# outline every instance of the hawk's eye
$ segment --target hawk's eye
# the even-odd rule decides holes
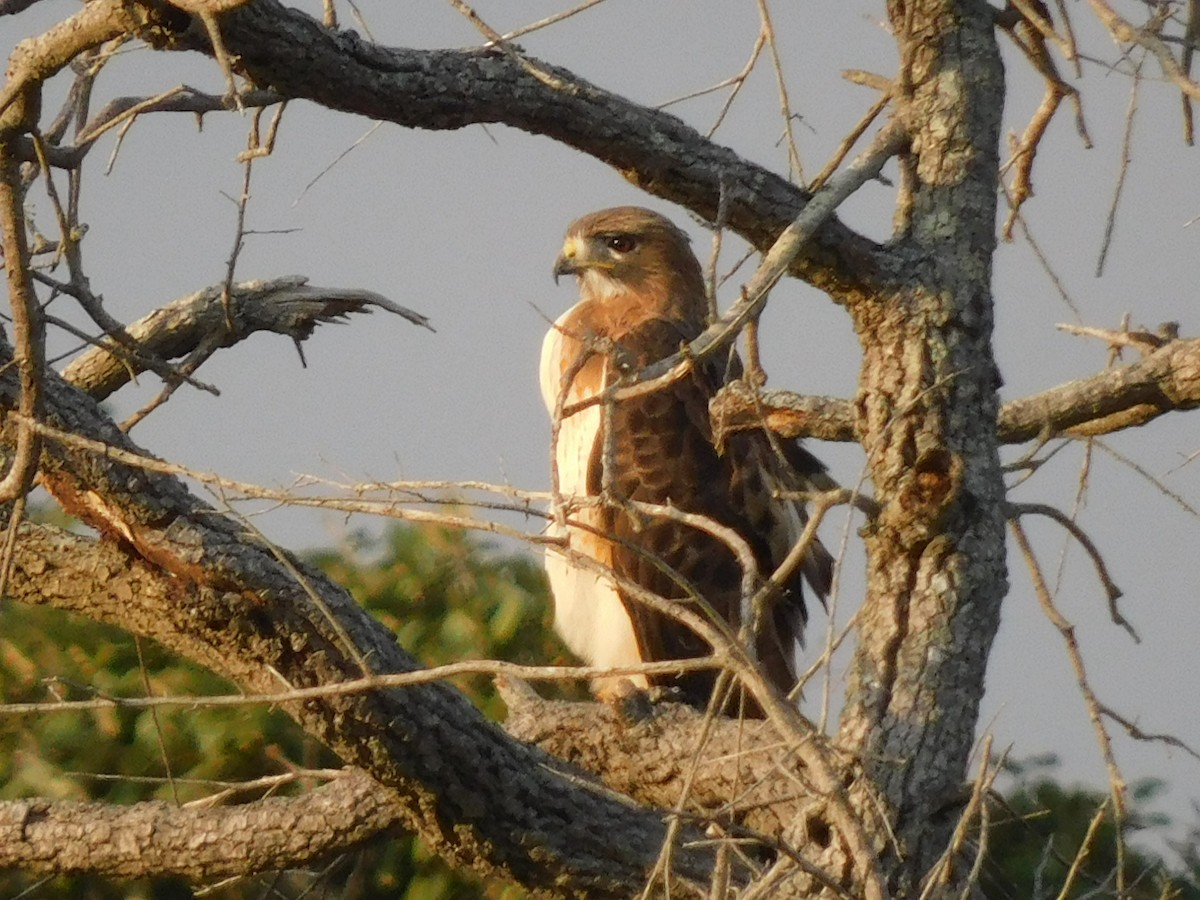
[[[624,254],[630,252],[636,247],[637,241],[633,236],[626,234],[607,235],[604,239],[606,246],[615,252]]]

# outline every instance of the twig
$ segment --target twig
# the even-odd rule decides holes
[[[1100,581],[1105,590],[1112,621],[1123,628],[1136,642],[1140,644],[1140,637],[1129,622],[1121,615],[1116,604],[1123,593],[1111,578],[1099,550],[1079,525],[1061,511],[1051,505],[1036,503],[1007,503],[1006,514],[1010,520],[1015,521],[1022,515],[1033,514],[1045,516],[1057,522],[1075,538],[1088,554],[1092,561]]]
[[[771,56],[780,106],[780,112],[784,125],[784,134],[787,146],[789,162],[789,173],[800,184],[804,183],[803,167],[793,129],[793,114],[788,94],[788,90],[771,17],[766,0],[757,0],[762,27]]]
[[[1092,444],[1139,475],[1165,496],[1174,502],[1187,513],[1195,518],[1200,519],[1200,510],[1190,504],[1178,493],[1168,488],[1164,483],[1136,461],[1121,453],[1104,441],[1094,440]]]
[[[1056,900],[1065,900],[1072,896],[1072,890],[1075,881],[1082,870],[1083,863],[1089,854],[1097,832],[1107,814],[1111,798],[1106,798],[1100,804],[1090,821],[1081,843],[1071,862]]]
[[[1114,812],[1115,836],[1119,870],[1118,877],[1123,879],[1123,862],[1124,848],[1123,831],[1127,817],[1125,798],[1126,785],[1113,753],[1111,738],[1103,722],[1103,709],[1089,682],[1081,653],[1071,624],[1055,606],[1038,563],[1019,519],[1010,519],[1009,523],[1018,547],[1027,564],[1036,596],[1047,617],[1061,635],[1097,739],[1108,774],[1111,796]]]
[[[448,0],[449,4],[471,22],[488,39],[488,46],[496,48],[509,57],[534,78],[552,89],[572,93],[576,90],[575,86],[566,82],[549,72],[534,64],[521,53],[502,35],[486,23],[471,6],[462,0]]]
[[[1100,20],[1117,42],[1139,45],[1146,49],[1154,56],[1167,80],[1171,81],[1184,95],[1193,99],[1200,99],[1200,86],[1186,75],[1176,60],[1169,47],[1149,28],[1137,28],[1115,12],[1109,3],[1104,0],[1089,0],[1089,4]],[[1169,5],[1163,5],[1162,10],[1169,9]],[[1159,15],[1157,9],[1152,15]]]
[[[1102,704],[1100,708],[1103,714],[1123,727],[1128,735],[1135,740],[1154,743],[1161,743],[1178,749],[1188,754],[1194,758],[1200,761],[1200,753],[1178,737],[1164,733],[1149,733],[1143,730],[1132,721],[1118,713],[1110,707]]]
[[[1144,60],[1139,60],[1134,70],[1121,149],[1121,159],[1111,202],[1106,220],[1104,233],[1095,271],[1095,276],[1101,278],[1115,228],[1117,212],[1132,160],[1132,142],[1134,123],[1136,118],[1138,94],[1141,82],[1141,68]]]
[[[991,757],[992,735],[985,735],[981,744],[979,772],[972,785],[971,794],[956,824],[950,839],[940,857],[924,878],[924,886],[917,900],[927,900],[950,885],[954,877],[956,857],[960,854],[975,821],[986,813],[986,799],[995,780],[1002,770],[1002,765],[992,765]],[[974,879],[969,877],[963,887],[962,895],[965,900],[970,896],[970,888]],[[971,871],[975,871],[983,857],[984,851],[982,846],[978,851]],[[981,828],[981,835],[986,832]]]
[[[0,482],[0,503],[11,504],[0,559],[0,597],[6,594],[14,556],[18,529],[24,516],[28,494],[34,482],[39,460],[41,443],[34,427],[42,414],[42,397],[45,362],[44,322],[30,274],[19,165],[7,140],[0,140],[0,230],[13,325],[15,359],[20,387],[16,444],[8,468]]]
[[[1064,99],[1069,98],[1074,106],[1076,127],[1086,149],[1093,146],[1084,119],[1079,91],[1062,78],[1046,46],[1046,40],[1052,41],[1066,52],[1071,44],[1056,33],[1053,26],[1029,0],[1013,0],[1013,6],[1019,13],[1020,19],[1016,27],[1006,27],[1007,33],[1046,83],[1046,93],[1030,120],[1020,141],[1013,141],[1012,159],[1002,168],[1012,168],[1014,172],[1010,187],[1004,187],[1010,210],[1002,229],[1005,240],[1011,240],[1013,227],[1025,201],[1033,195],[1032,174],[1036,155],[1046,131]]]
[[[766,41],[765,31],[761,26],[749,57],[742,70],[736,75],[726,81],[714,86],[712,91],[728,85],[731,88],[711,126],[706,133],[706,137],[711,139],[723,123],[737,97],[743,88],[749,75],[753,70],[760,56]]]
[[[820,190],[837,169],[858,140],[878,117],[892,100],[890,85],[888,90],[877,99],[859,121],[843,139],[826,164],[812,181],[810,189],[814,191]]]
[[[500,36],[500,42],[507,42],[524,35],[550,26],[580,13],[605,1],[603,0],[586,0],[576,6],[561,12],[556,13],[504,34]]]
[[[682,671],[702,671],[721,667],[722,662],[712,657],[674,660],[611,668],[582,666],[529,666],[496,660],[467,660],[406,673],[379,673],[329,684],[260,694],[176,695],[150,695],[138,697],[121,697],[91,688],[92,699],[0,703],[0,716],[23,716],[114,709],[138,710],[182,707],[193,709],[268,706],[428,684],[465,675],[487,675],[497,678],[507,677],[530,681],[585,681],[608,675],[676,674]]]

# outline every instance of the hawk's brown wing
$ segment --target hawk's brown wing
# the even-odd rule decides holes
[[[763,434],[739,433],[719,455],[712,441],[707,404],[723,381],[718,366],[698,366],[691,374],[660,390],[616,402],[605,420],[612,427],[610,484],[618,504],[622,499],[674,506],[681,511],[703,515],[736,531],[750,545],[761,579],[769,576],[792,545],[785,533],[789,518],[803,517],[798,505],[776,499],[772,490],[797,486],[783,481],[785,469]],[[734,553],[720,540],[688,524],[615,506],[607,509],[605,525],[614,540],[612,555],[614,572],[661,596],[703,611],[701,599],[736,632],[741,622],[743,572]],[[757,639],[759,662],[769,679],[786,692],[794,684],[794,650],[806,617],[799,573],[786,581]],[[632,618],[643,660],[664,660],[708,655],[710,647],[686,626],[649,608],[623,593],[622,598]],[[617,337],[614,362],[624,368],[639,368],[677,352],[681,344],[695,337],[677,323],[654,318]],[[656,681],[680,686],[691,703],[703,704],[711,694],[716,673],[702,672]],[[589,469],[588,494],[599,494],[603,485],[605,436],[601,432]],[[814,548],[818,590],[828,585],[828,553]],[[824,468],[802,450],[795,458],[802,466]]]

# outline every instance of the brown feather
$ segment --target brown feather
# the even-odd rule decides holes
[[[611,470],[607,476],[613,502],[600,507],[588,521],[612,538],[588,553],[610,565],[617,576],[665,598],[702,609],[701,601],[736,632],[741,623],[743,572],[733,551],[721,541],[683,522],[640,514],[623,501],[665,505],[706,517],[737,532],[751,548],[761,580],[771,575],[790,549],[795,522],[804,520],[801,507],[773,496],[774,489],[800,489],[823,477],[824,466],[793,442],[775,444],[760,433],[740,432],[719,452],[712,439],[707,405],[730,372],[741,368],[734,357],[732,367],[699,363],[688,375],[656,391],[620,400],[607,410],[592,447],[586,475],[586,494],[599,497],[606,483],[604,423],[611,428]],[[560,321],[564,335],[560,364],[563,378],[575,368],[572,396],[595,396],[616,371],[637,370],[674,354],[704,329],[707,311],[701,271],[683,233],[660,215],[633,206],[590,214],[571,226],[556,271],[579,275],[582,301]],[[805,566],[782,586],[755,642],[763,673],[781,690],[789,691],[795,681],[793,653],[807,617],[800,584],[805,575],[820,597],[828,590],[833,560],[818,542],[809,553]],[[688,627],[621,592],[644,661],[706,656],[712,649]],[[690,702],[703,706],[712,694],[715,674],[702,672],[650,680],[679,687]]]

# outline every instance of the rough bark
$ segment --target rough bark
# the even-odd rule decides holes
[[[877,296],[849,307],[864,352],[856,404],[856,435],[866,451],[879,512],[864,532],[868,560],[867,593],[859,617],[859,637],[837,740],[861,761],[892,823],[892,833],[877,835],[894,894],[909,896],[947,848],[955,817],[945,808],[960,793],[972,744],[985,668],[1006,587],[1002,482],[995,427],[999,379],[992,355],[991,259],[993,254],[999,131],[1004,93],[1003,71],[987,5],[921,0],[888,5],[904,62],[901,102],[912,139],[911,156],[904,161],[907,215],[893,248],[896,280]]]
[[[268,798],[236,807],[176,806],[163,802],[144,802],[125,807],[107,803],[54,802],[41,799],[0,802],[0,868],[19,868],[29,873],[50,875],[88,873],[117,878],[142,878],[149,872],[201,881],[306,866],[334,853],[346,851],[400,824],[401,806],[385,788],[362,772],[350,771],[329,784],[299,798]]]
[[[352,313],[369,312],[373,306],[401,316],[416,324],[428,327],[428,319],[375,293],[359,289],[337,289],[309,286],[305,277],[291,277],[234,284],[227,291],[224,285],[213,286],[167,304],[125,329],[125,336],[135,344],[141,355],[167,361],[185,357],[189,372],[216,350],[233,345],[255,332],[268,331],[290,337],[298,345],[310,337],[318,324],[341,320]],[[97,400],[103,400],[147,369],[144,363],[127,352],[109,337],[91,350],[77,357],[63,372],[63,377]]]

